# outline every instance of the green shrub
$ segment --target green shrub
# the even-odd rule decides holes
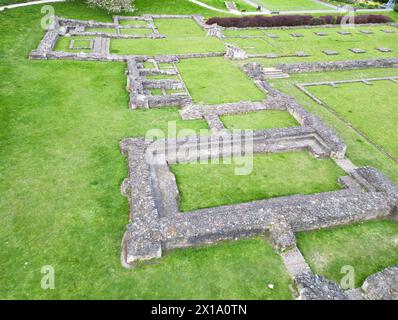
[[[133,7],[132,2],[134,1],[128,0],[87,0],[88,4],[93,7],[98,7],[106,10],[109,12],[116,13],[123,12],[131,12],[133,11]]]

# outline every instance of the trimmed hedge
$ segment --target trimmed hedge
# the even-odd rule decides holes
[[[310,26],[332,24],[340,24],[344,16],[326,16],[314,17],[310,15],[287,15],[263,16],[257,15],[259,16],[237,17],[215,17],[208,19],[206,23],[209,25],[216,24],[223,27],[234,27],[238,28],[257,27],[267,27],[300,26]],[[354,19],[356,24],[386,23],[394,21],[390,17],[383,15],[357,15]]]

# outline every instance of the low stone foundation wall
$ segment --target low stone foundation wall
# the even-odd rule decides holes
[[[191,104],[192,100],[181,78],[178,80],[170,79],[148,80],[145,76],[152,75],[179,75],[178,69],[173,64],[179,60],[175,57],[162,60],[161,63],[170,63],[172,68],[166,71],[158,68],[159,61],[155,59],[148,59],[144,61],[149,61],[156,67],[149,69],[145,69],[143,61],[138,63],[135,59],[128,59],[126,74],[127,76],[127,90],[129,91],[130,95],[129,107],[133,109],[138,108],[153,108],[167,106],[179,106],[179,107]],[[183,90],[185,93],[168,94],[165,92],[168,90]],[[162,91],[162,95],[153,95],[150,91],[154,89],[159,89]]]
[[[371,183],[377,190],[349,189],[312,195],[298,195],[211,208],[182,213],[172,212],[171,208],[177,208],[178,197],[175,193],[175,179],[171,184],[164,181],[170,179],[171,172],[165,169],[165,163],[172,164],[177,162],[194,161],[200,156],[218,157],[225,152],[231,152],[231,142],[234,136],[224,135],[210,142],[201,143],[199,137],[163,140],[149,143],[141,139],[127,139],[122,144],[122,150],[129,158],[129,175],[122,188],[129,199],[133,219],[127,230],[128,235],[124,244],[127,263],[149,258],[151,252],[159,256],[160,248],[170,249],[211,243],[222,240],[233,239],[260,234],[270,229],[275,229],[275,223],[284,219],[286,225],[293,232],[311,230],[390,216],[395,211],[396,199],[391,197],[386,188],[392,184],[385,176],[373,169],[361,168],[350,175],[355,180],[359,175],[365,179],[370,176],[377,175],[381,181]],[[317,156],[321,156],[326,152],[311,128],[305,127],[268,130],[243,138],[252,140],[254,153],[275,152],[282,152],[307,149]],[[171,148],[197,148],[201,153],[194,155],[185,155],[181,158],[175,158],[179,153],[169,152]],[[151,165],[157,168],[154,159],[160,159],[161,170],[151,169]],[[154,192],[165,186],[172,186],[173,192],[167,190]],[[165,203],[163,209],[155,203]],[[137,180],[137,172],[143,172]],[[146,197],[140,197],[143,189]],[[156,177],[149,173],[157,172]],[[144,254],[146,245],[149,251]],[[168,208],[166,215],[164,208]],[[153,187],[146,189],[148,185]]]
[[[278,64],[276,67],[284,72],[289,73],[298,73],[321,72],[331,71],[348,70],[356,69],[375,68],[383,68],[398,67],[398,58],[381,58],[383,59],[359,60],[344,61],[334,62],[322,62],[306,63],[284,64]]]

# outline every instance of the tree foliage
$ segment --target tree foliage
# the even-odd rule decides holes
[[[126,12],[130,12],[134,11],[133,0],[87,0],[89,5],[94,7],[98,7],[107,10],[108,12],[117,13],[125,11]]]

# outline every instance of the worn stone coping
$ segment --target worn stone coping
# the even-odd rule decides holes
[[[208,105],[194,104],[185,106],[180,110],[180,114],[183,119],[188,120],[199,119],[205,116],[210,115],[217,115],[217,116],[238,114],[256,111],[267,110],[286,110],[286,107],[280,99],[273,97],[269,97],[265,100],[260,102],[243,101],[235,103],[229,103],[214,105]]]
[[[63,59],[67,60],[88,61],[105,61],[126,62],[131,59],[135,59],[138,61],[143,61],[147,59],[156,59],[160,60],[175,59],[189,59],[193,58],[216,57],[220,57],[225,55],[225,52],[197,53],[184,54],[164,55],[153,56],[143,55],[123,55],[111,54],[107,55],[92,53],[75,53],[71,52],[55,51],[41,52],[37,50],[33,50],[30,55],[30,59],[53,60]]]
[[[352,52],[358,54],[366,53],[366,50],[359,48],[351,48],[353,49],[348,49]]]
[[[339,53],[339,52],[332,50],[323,50],[322,52],[327,55],[338,55]]]
[[[393,58],[383,58],[360,60],[351,60],[331,62],[312,62],[292,63],[286,64],[282,63],[277,65],[276,67],[284,72],[289,73],[305,73],[326,71],[343,70],[348,70],[370,68],[383,68],[396,67],[398,64],[398,56]]]
[[[156,33],[151,32],[146,35],[140,35],[128,34],[130,35],[124,34],[116,34],[101,32],[97,32],[85,31],[83,32],[71,32],[70,35],[77,36],[100,36],[105,38],[116,39],[144,39],[142,38],[151,39],[159,39],[166,38],[166,36]]]
[[[298,300],[349,300],[348,296],[337,283],[329,280],[322,276],[314,274],[310,271],[308,271],[300,274],[295,277],[295,282],[297,287],[299,291],[299,295]]]

